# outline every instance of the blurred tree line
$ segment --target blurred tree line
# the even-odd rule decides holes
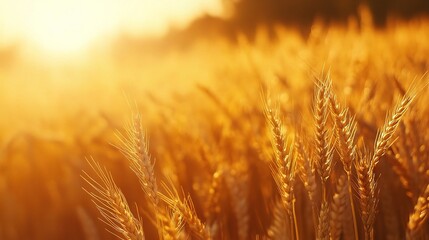
[[[224,11],[224,17],[219,17],[206,14],[195,19],[190,23],[186,29],[180,31],[172,29],[165,38],[169,45],[184,45],[191,40],[197,38],[210,38],[222,34],[235,41],[237,32],[246,34],[251,38],[255,32],[255,28],[259,25],[271,26],[275,24],[283,24],[295,27],[303,36],[307,36],[315,19],[322,20],[327,23],[348,23],[350,18],[357,20],[356,24],[368,23],[368,11],[370,14],[370,19],[375,26],[382,27],[387,23],[388,18],[403,19],[407,20],[413,17],[424,15],[429,15],[429,0],[222,0]],[[268,33],[272,32],[268,27]]]
[[[388,16],[393,16],[407,19],[416,15],[429,13],[429,0],[222,0],[225,8],[236,24],[246,27],[246,25],[253,25],[256,23],[268,23],[275,22],[305,25],[310,24],[316,17],[324,19],[326,21],[345,21],[351,16],[358,16],[359,7],[363,5],[368,7],[373,17],[374,23],[379,26],[384,25]]]

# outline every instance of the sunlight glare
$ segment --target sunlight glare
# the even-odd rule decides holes
[[[29,17],[31,20],[26,34],[28,38],[33,41],[45,50],[60,53],[74,52],[82,49],[86,47],[98,37],[104,34],[110,29],[115,28],[115,23],[102,15],[97,15],[97,11],[89,11],[89,8],[83,8],[75,4],[56,4],[52,2],[49,7],[41,5],[37,5],[31,12]]]
[[[161,35],[171,26],[182,26],[196,16],[205,12],[217,14],[221,11],[220,0],[183,0],[179,1],[169,0],[160,0],[156,1],[146,0],[130,0],[126,1],[102,0],[64,0],[60,1],[52,0],[42,0],[38,1],[26,0],[7,0],[0,2],[0,28],[1,42],[5,39],[24,39],[48,52],[59,53],[67,53],[81,51],[101,38],[123,33],[140,36],[147,35]]]

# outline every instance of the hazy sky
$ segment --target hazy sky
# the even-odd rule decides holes
[[[138,35],[149,34],[159,34],[166,30],[171,23],[180,26],[202,12],[208,12],[218,15],[221,11],[220,0],[101,0],[1,0],[0,5],[0,45],[12,42],[19,38],[53,47],[58,43],[74,45],[84,44],[100,36],[117,32],[125,32]]]

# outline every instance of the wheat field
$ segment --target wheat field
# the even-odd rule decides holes
[[[131,240],[152,239],[429,239],[429,110],[428,77],[426,72],[429,68],[429,20],[421,19],[405,22],[391,21],[385,29],[378,29],[363,20],[345,25],[327,25],[316,21],[307,35],[281,27],[259,29],[253,37],[239,34],[233,42],[220,36],[211,40],[198,39],[191,45],[159,53],[118,48],[110,52],[97,51],[85,62],[73,67],[17,57],[15,64],[4,68],[0,74],[0,144],[0,239],[127,239]]]

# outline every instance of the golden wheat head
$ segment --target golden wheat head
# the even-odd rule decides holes
[[[95,174],[96,178],[91,177],[91,175],[84,171],[82,178],[90,185],[92,189],[83,189],[89,194],[103,218],[104,219],[100,219],[112,229],[109,231],[120,239],[129,240],[141,240],[145,239],[141,221],[134,217],[123,194],[114,181],[111,174],[105,168],[100,166],[101,165],[92,159],[87,161]]]

